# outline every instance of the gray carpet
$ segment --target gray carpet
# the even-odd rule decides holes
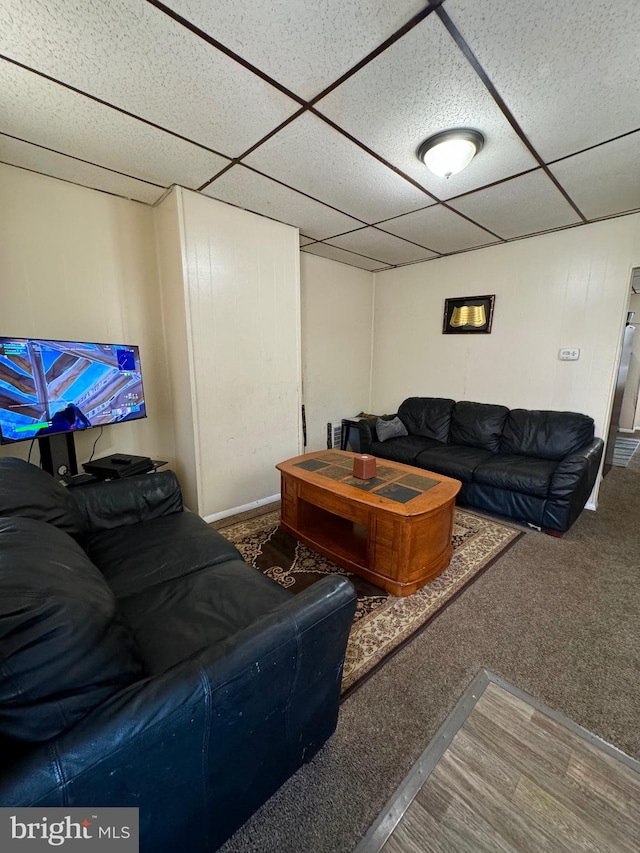
[[[584,511],[569,533],[561,540],[530,531],[417,637],[343,703],[337,731],[321,752],[292,778],[223,846],[224,853],[247,851],[269,853],[346,853],[352,850],[478,671],[487,668],[631,755],[640,759],[640,526],[640,458],[637,454],[627,468],[613,468],[602,485],[598,512]]]

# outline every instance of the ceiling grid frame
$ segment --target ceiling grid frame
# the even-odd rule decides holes
[[[473,39],[462,33],[456,20],[456,7],[465,11],[465,0],[433,0],[425,5],[384,38],[312,97],[303,96],[230,47],[201,26],[161,0],[118,0],[117,5],[150,7],[230,61],[237,64],[289,99],[297,109],[235,156],[215,146],[215,139],[209,145],[128,109],[120,103],[112,102],[95,94],[90,85],[86,90],[65,79],[60,79],[41,67],[33,67],[18,56],[1,53],[0,59],[42,79],[85,98],[134,122],[140,122],[162,135],[166,133],[189,146],[194,146],[226,162],[195,189],[215,198],[215,183],[224,175],[241,166],[301,197],[339,215],[361,223],[353,229],[324,236],[320,239],[305,235],[309,241],[301,250],[311,251],[312,247],[325,243],[330,249],[346,251],[331,242],[336,239],[356,247],[359,231],[367,240],[378,231],[382,240],[389,237],[407,244],[407,260],[390,259],[391,250],[384,260],[353,247],[348,250],[350,255],[363,258],[368,269],[374,261],[388,268],[421,262],[410,257],[418,248],[432,255],[428,260],[474,250],[487,245],[496,245],[633,213],[640,210],[640,185],[617,190],[612,183],[610,209],[599,209],[590,215],[584,211],[551,168],[556,165],[558,171],[568,173],[566,163],[579,170],[575,158],[640,133],[640,114],[631,116],[633,128],[547,161],[542,156],[513,111],[513,104],[508,105],[500,89],[478,55]],[[435,19],[446,29],[456,50],[462,54],[536,164],[514,174],[502,175],[481,185],[443,199],[331,118],[314,106],[330,94],[338,92],[341,86],[366,68],[371,69],[376,60],[416,28],[432,25]],[[292,172],[291,183],[253,163],[243,161],[253,153],[261,151],[269,140],[279,140],[282,131],[300,119],[305,114],[312,115],[349,143],[424,196],[427,203],[423,208],[408,205],[406,211],[382,218],[360,216],[308,191]],[[482,193],[501,187],[507,191],[516,190],[517,181],[535,173],[540,173],[572,209],[579,220],[513,236],[498,233],[500,229],[490,227],[489,221],[466,214],[460,207],[471,209]],[[74,154],[74,140],[70,139],[65,151],[47,145],[35,129],[31,139],[12,131],[12,127],[0,126],[0,161],[33,171],[37,170],[9,157],[3,156],[2,140],[14,140],[29,147],[29,162],[36,161],[38,150],[64,158],[129,180],[135,189],[135,182],[157,188],[161,196],[171,184],[132,173]],[[483,241],[479,232],[473,237],[458,239],[457,248],[444,249],[430,242],[428,230],[420,241],[398,231],[405,223],[416,222],[421,218],[433,218],[439,209],[461,221],[461,233],[477,228],[495,240]],[[636,15],[633,0],[623,0],[619,5],[620,19]],[[326,24],[319,12],[315,12],[314,24],[322,36],[321,28]],[[618,198],[633,206],[626,209],[616,209],[616,202]],[[1,0],[4,6],[20,6],[20,0]],[[173,6],[188,6],[191,0],[173,0]],[[621,180],[619,176],[603,174],[602,181]],[[524,0],[512,0],[524,9],[530,5]],[[253,211],[261,215],[269,215],[263,206]],[[367,8],[368,0],[360,0],[355,6]],[[327,5],[337,7],[337,0],[331,0]],[[465,239],[470,239],[475,245],[465,245]],[[192,0],[192,8],[197,8],[198,0]],[[359,193],[357,180],[352,191]],[[411,9],[411,4],[406,0],[404,8]],[[318,46],[310,43],[311,53]],[[588,7],[597,0],[587,0]],[[158,203],[147,199],[141,203]],[[232,199],[221,199],[233,205]],[[378,206],[384,207],[383,196]],[[452,242],[457,242],[453,231]],[[585,9],[585,22],[589,13]],[[570,180],[575,187],[575,177]],[[247,10],[252,4],[246,2]],[[250,14],[257,15],[252,8]],[[396,232],[386,229],[394,227]],[[343,240],[350,235],[352,239]]]

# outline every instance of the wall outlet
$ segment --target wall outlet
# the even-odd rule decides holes
[[[564,348],[559,350],[559,360],[578,360],[580,355],[580,348]]]

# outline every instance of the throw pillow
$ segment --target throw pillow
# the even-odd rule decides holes
[[[398,416],[387,420],[379,417],[376,422],[376,432],[379,441],[383,442],[388,439],[408,435],[408,431]]]
[[[0,518],[0,737],[20,742],[44,741],[57,736],[98,705],[143,676],[137,645],[128,624],[120,614],[115,597],[102,575],[75,540],[61,530],[43,522],[24,518]]]

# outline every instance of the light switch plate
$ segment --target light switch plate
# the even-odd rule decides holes
[[[580,355],[580,348],[563,348],[559,350],[559,360],[578,360]]]

